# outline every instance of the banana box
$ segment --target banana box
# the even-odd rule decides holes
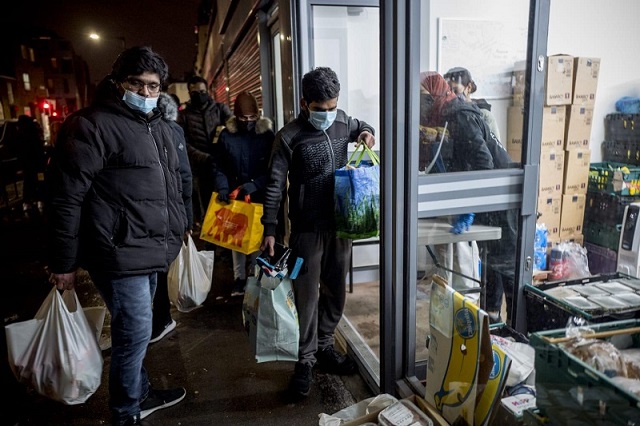
[[[490,339],[488,315],[470,300],[446,284],[446,280],[435,275],[431,290],[429,352],[426,379],[426,391],[425,398],[450,424],[483,425],[490,414],[490,407],[480,406],[482,394],[489,382],[494,364],[494,356]],[[491,404],[498,399],[493,397],[484,403]],[[483,412],[475,416],[478,409]]]

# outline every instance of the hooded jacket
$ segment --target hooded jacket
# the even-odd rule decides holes
[[[79,110],[65,120],[59,132],[51,164],[50,269],[56,273],[70,272],[81,266],[91,272],[119,275],[135,275],[167,270],[181,248],[183,235],[187,228],[186,214],[182,200],[178,158],[174,147],[172,130],[155,107],[148,115],[130,109],[122,100],[114,82],[108,76],[98,86],[94,103],[89,107]]]
[[[271,160],[269,183],[266,188],[262,221],[266,236],[275,236],[278,212],[283,193],[288,181],[289,215],[292,232],[319,231],[335,231],[334,206],[334,172],[347,164],[347,145],[354,142],[363,130],[374,134],[374,130],[368,123],[349,117],[343,110],[337,110],[337,116],[333,124],[325,131],[318,130],[308,121],[307,113],[301,112],[297,118],[283,127],[276,135]]]
[[[186,142],[199,150],[212,155],[216,155],[216,150],[214,142],[216,134],[217,127],[223,125],[232,115],[228,106],[211,99],[201,109],[197,108],[189,101],[185,109],[180,111],[177,122],[184,129]]]
[[[264,203],[264,189],[267,185],[269,160],[274,140],[273,123],[269,118],[261,117],[256,121],[255,130],[243,131],[239,130],[237,121],[235,116],[227,120],[226,127],[221,133],[218,140],[219,150],[216,160],[216,168],[217,172],[215,185],[217,192],[229,193],[243,184],[245,192],[250,194],[252,202]]]

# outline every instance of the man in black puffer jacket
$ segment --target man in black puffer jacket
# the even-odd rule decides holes
[[[326,371],[341,374],[350,374],[356,371],[354,362],[334,349],[334,332],[343,313],[346,297],[346,280],[351,252],[351,240],[337,238],[334,214],[334,172],[347,164],[347,149],[350,142],[366,143],[370,148],[375,144],[374,129],[365,122],[350,117],[337,107],[340,85],[336,73],[329,68],[319,67],[304,75],[302,82],[301,112],[297,118],[282,128],[276,135],[270,162],[270,179],[265,192],[263,219],[265,237],[262,248],[273,256],[278,212],[283,192],[288,182],[289,214],[291,229],[289,245],[295,256],[304,259],[303,267],[293,285],[300,326],[299,356],[290,385],[290,391],[293,397],[308,396],[312,381],[312,368],[316,363]]]
[[[228,119],[232,118],[232,113],[227,105],[215,101],[208,93],[207,81],[199,76],[193,76],[188,81],[188,87],[190,98],[185,108],[179,112],[177,123],[184,129],[185,139],[189,145],[204,153],[209,154],[214,161],[217,153],[217,136]],[[194,221],[201,222],[204,218],[214,187],[215,172],[212,167],[199,167],[192,162],[191,166],[194,177],[193,183],[194,193],[193,199],[194,207]]]
[[[147,47],[134,47],[122,52],[114,63],[111,74],[99,84],[94,104],[67,117],[58,133],[51,165],[50,252],[50,282],[60,289],[73,289],[78,267],[86,268],[111,314],[111,360],[109,376],[109,404],[114,425],[140,424],[140,420],[157,410],[176,404],[186,396],[185,388],[155,390],[151,388],[143,362],[152,331],[152,301],[157,283],[157,273],[166,271],[179,252],[187,225],[180,178],[178,157],[173,142],[173,132],[156,107],[162,84],[168,76],[167,65],[159,55]]]

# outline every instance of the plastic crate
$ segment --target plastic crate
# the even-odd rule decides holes
[[[615,194],[618,195],[640,195],[640,167],[631,164],[612,162],[603,162],[599,163],[591,163],[589,174],[589,190]]]
[[[604,247],[599,246],[585,241],[584,246],[587,251],[588,264],[591,274],[602,274],[615,273],[617,269],[617,251]]]
[[[621,225],[623,221],[625,208],[627,205],[640,200],[640,196],[624,196],[592,191],[587,193],[585,209],[585,220],[598,223],[607,226],[615,227],[615,225]]]
[[[566,333],[565,329],[554,330],[532,333],[530,337],[530,344],[535,348],[535,384],[537,396],[536,401],[537,408],[552,425],[589,424],[626,425],[635,424],[640,418],[640,397],[620,387],[604,374],[572,355],[560,343],[549,343],[547,338],[564,337]],[[598,332],[622,330],[640,326],[640,320],[626,320],[591,325],[592,330]],[[632,333],[632,348],[640,348],[640,333]]]
[[[604,161],[609,162],[616,162],[636,165],[640,165],[640,141],[604,141],[601,146]]]
[[[628,141],[640,141],[640,114],[610,113],[605,118],[605,140],[617,142]]]
[[[583,226],[583,231],[584,241],[613,250],[618,251],[621,229],[622,225],[604,225],[600,223],[587,220],[585,220]]]
[[[585,311],[555,297],[546,291],[554,288],[571,285],[580,285],[595,284],[612,280],[629,277],[620,273],[616,272],[611,274],[600,274],[578,279],[548,282],[534,286],[530,284],[525,284],[524,289],[527,329],[528,333],[546,330],[551,330],[566,327],[568,321],[573,317],[583,318],[590,322],[599,323],[636,318],[640,318],[640,308],[631,308],[621,311],[616,311],[603,308],[596,310]]]

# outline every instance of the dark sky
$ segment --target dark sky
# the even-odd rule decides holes
[[[163,56],[168,63],[171,76],[179,79],[186,73],[192,72],[196,51],[197,38],[194,32],[200,0],[68,0],[64,1],[48,0],[13,0],[8,11],[4,5],[1,14],[12,20],[14,25],[31,25],[44,27],[53,30],[61,36],[71,41],[75,50],[89,65],[91,81],[99,81],[110,72],[111,65],[122,48],[122,42],[116,37],[125,37],[127,47],[138,45],[148,45]],[[98,33],[106,37],[98,42],[88,39],[87,35],[92,32]],[[0,25],[4,24],[5,19],[1,19]]]

